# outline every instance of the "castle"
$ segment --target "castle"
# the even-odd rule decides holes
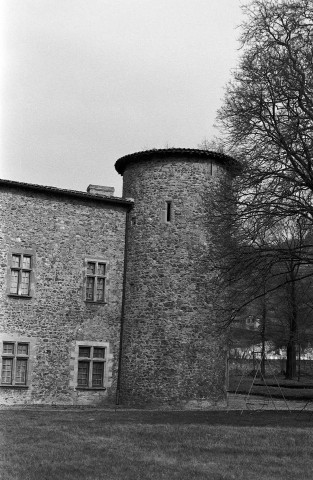
[[[180,408],[194,408],[225,404],[226,351],[224,338],[215,331],[216,313],[213,306],[216,271],[211,257],[212,235],[207,204],[214,184],[221,174],[231,175],[232,159],[226,155],[204,150],[173,148],[140,152],[120,158],[115,165],[117,172],[123,176],[123,198],[114,197],[112,188],[89,185],[87,193],[4,180],[0,180],[1,210],[0,253],[1,257],[0,338],[0,404],[128,405],[139,406],[173,406]]]

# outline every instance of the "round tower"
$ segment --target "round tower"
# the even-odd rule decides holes
[[[226,354],[225,341],[216,331],[216,315],[214,304],[217,271],[214,265],[212,238],[212,224],[208,205],[213,186],[220,174],[229,171],[233,163],[232,159],[225,155],[204,150],[174,148],[140,152],[122,157],[115,163],[115,168],[123,177],[123,197],[134,199],[134,207],[129,215],[127,234],[125,295],[120,383],[120,400],[122,404],[167,404],[191,408],[200,402],[205,405],[225,402]]]

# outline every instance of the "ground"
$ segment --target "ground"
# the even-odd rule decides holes
[[[229,379],[228,396],[228,409],[245,409],[262,410],[266,409],[273,410],[273,409],[284,410],[313,410],[313,380],[311,376],[304,377],[299,380],[287,380],[282,376],[277,375],[273,376],[268,375],[264,378],[256,377],[253,375],[231,375]]]
[[[313,468],[313,413],[306,411],[289,413],[285,411],[247,412],[227,411],[193,412],[114,411],[86,408],[79,409],[45,408],[38,407],[25,409],[4,409],[0,411],[0,460],[0,478],[4,480],[72,480],[76,479],[91,480],[151,480],[168,479],[191,480],[195,479],[224,480],[237,479],[272,480],[311,479]]]

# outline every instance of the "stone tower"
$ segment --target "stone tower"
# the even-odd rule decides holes
[[[129,215],[127,235],[125,296],[120,387],[120,402],[125,405],[164,404],[188,408],[223,403],[225,399],[226,353],[224,340],[215,330],[216,314],[213,307],[216,275],[212,258],[212,225],[208,209],[208,200],[212,192],[212,187],[220,173],[228,171],[233,159],[222,154],[202,150],[173,148],[140,152],[122,157],[115,164],[116,169],[123,177],[123,198],[134,198],[134,207]]]

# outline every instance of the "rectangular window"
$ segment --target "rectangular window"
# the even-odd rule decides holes
[[[6,384],[11,385],[12,383],[13,363],[13,359],[3,358],[2,363],[2,374],[1,379],[3,384]]]
[[[92,386],[95,387],[99,387],[103,386],[103,378],[104,368],[104,364],[98,362],[93,364],[92,377]]]
[[[86,293],[85,295],[86,301],[92,302],[105,303],[106,274],[106,263],[99,261],[87,261],[86,278]]]
[[[19,386],[27,384],[27,374],[29,358],[29,343],[9,342],[3,342],[2,355],[1,383],[3,385]]]
[[[10,287],[9,292],[11,295],[22,296],[29,296],[30,294],[31,279],[32,265],[32,256],[27,254],[12,254],[11,260],[10,273]]]
[[[90,365],[89,362],[81,361],[79,361],[78,364],[78,386],[84,387],[88,387],[89,385],[89,369]]]
[[[17,358],[16,361],[16,367],[15,384],[18,385],[26,385],[27,362],[27,360],[19,358]]]
[[[167,201],[166,204],[166,220],[167,222],[171,222],[172,220],[172,201]]]
[[[105,348],[96,346],[79,346],[78,361],[78,367],[77,386],[85,388],[104,388],[105,357]]]
[[[3,343],[3,353],[5,354],[9,354],[13,355],[14,353],[14,343],[5,342],[7,343]]]

